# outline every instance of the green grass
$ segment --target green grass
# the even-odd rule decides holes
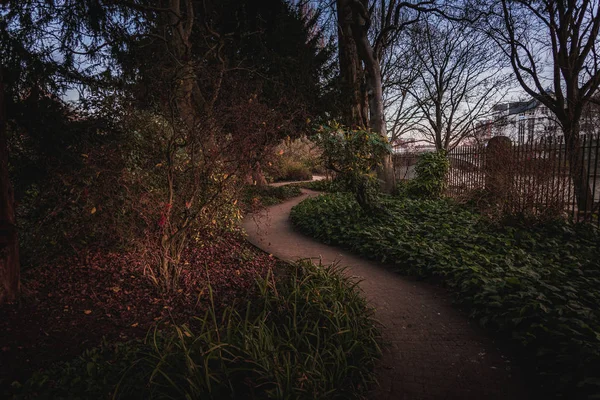
[[[73,362],[60,364],[45,372],[37,374],[16,391],[17,398],[46,399],[343,399],[360,398],[374,382],[373,365],[380,354],[378,329],[356,283],[345,276],[337,266],[317,266],[307,262],[299,262],[283,279],[276,281],[272,275],[257,281],[258,296],[240,308],[231,307],[218,314],[213,306],[207,314],[196,319],[191,326],[176,326],[166,332],[152,332],[146,341],[113,346],[109,345],[89,351]]]
[[[575,226],[562,223],[533,227],[501,226],[489,224],[478,215],[447,200],[414,200],[385,197],[381,200],[389,214],[381,218],[366,216],[350,194],[328,194],[304,201],[292,210],[291,219],[299,230],[324,242],[340,245],[364,256],[386,262],[399,273],[440,280],[455,293],[458,301],[469,308],[472,316],[483,325],[513,338],[535,362],[548,391],[558,390],[572,398],[584,398],[600,394],[600,234],[590,226]]]

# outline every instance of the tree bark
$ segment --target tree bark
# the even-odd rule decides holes
[[[383,97],[381,73],[380,66],[378,60],[371,58],[371,62],[367,63],[367,87],[369,95],[369,103],[370,125],[371,129],[380,135],[382,139],[387,140],[387,128],[385,119]],[[395,187],[395,173],[393,163],[392,154],[388,153],[383,156],[382,164],[378,171],[378,175],[383,184],[382,188],[384,192],[391,193]]]
[[[383,91],[382,77],[380,61],[377,57],[368,37],[367,23],[359,13],[354,12],[352,31],[356,45],[358,55],[364,64],[365,68],[365,81],[369,104],[369,125],[372,130],[381,136],[381,138],[387,141],[387,129],[384,110]],[[381,166],[378,171],[378,176],[382,182],[382,188],[384,192],[391,193],[395,186],[395,177],[392,156],[390,152],[383,157]]]
[[[9,178],[8,167],[8,148],[6,126],[6,116],[4,74],[0,68],[0,304],[13,302],[17,300],[20,290],[20,270],[19,253],[14,202],[14,193],[12,185]]]
[[[352,0],[337,0],[337,7],[339,28],[338,37],[340,52],[340,66],[344,81],[353,90],[352,103],[346,114],[354,118],[357,113],[362,119],[362,126],[370,128],[387,141],[387,134],[383,98],[382,77],[380,63],[369,41],[367,23],[361,15],[352,4]],[[395,178],[392,155],[387,153],[383,158],[381,166],[378,171],[378,176],[383,183],[381,188],[386,192],[391,192],[395,186]],[[365,112],[357,111],[363,107],[365,97],[368,97],[368,117]],[[361,83],[358,79],[364,75],[364,89],[361,96]],[[356,71],[362,70],[361,61],[364,65],[364,74],[359,75]],[[351,125],[361,125],[355,122]],[[359,95],[355,95],[358,90]]]
[[[350,5],[350,0],[338,0],[337,5],[338,29],[338,55],[340,68],[341,82],[342,108],[343,124],[352,127],[360,127],[367,128],[369,123],[367,113],[366,100],[361,87],[362,77],[362,66],[358,54],[352,31],[353,15],[352,9]]]

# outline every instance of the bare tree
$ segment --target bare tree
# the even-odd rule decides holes
[[[509,80],[497,51],[496,44],[483,34],[458,22],[444,19],[436,15],[430,14],[411,29],[411,46],[416,59],[416,82],[409,89],[424,118],[424,123],[418,123],[419,127],[426,139],[438,149],[450,150],[459,145],[462,140],[474,134],[478,121],[489,111],[492,102],[498,101],[505,93]]]
[[[337,0],[339,56],[341,73],[346,89],[346,93],[351,93],[347,109],[353,111],[348,113],[345,121],[347,125],[369,127],[387,140],[387,128],[385,116],[381,62],[384,51],[404,27],[414,21],[401,19],[407,9],[419,11],[425,5],[434,3],[430,1],[415,4],[397,1]],[[391,191],[395,184],[395,180],[391,154],[384,156],[380,177],[384,183],[384,190]]]
[[[395,146],[406,136],[412,134],[411,141],[419,140],[414,135],[418,130],[419,126],[423,123],[423,115],[420,111],[419,105],[410,94],[408,89],[404,88],[400,88],[385,97],[384,102],[386,113],[388,120],[388,135],[393,146]]]
[[[388,135],[393,146],[397,145],[402,137],[415,131],[415,127],[422,121],[423,117],[415,100],[408,91],[415,83],[417,79],[417,61],[409,39],[406,35],[397,35],[389,47],[383,54],[383,58],[381,62],[384,103]]]
[[[387,131],[383,87],[383,76],[381,62],[385,53],[398,39],[404,28],[415,23],[422,13],[434,13],[456,20],[468,18],[471,8],[461,2],[459,7],[453,7],[451,2],[428,0],[412,2],[393,0],[336,0],[338,23],[338,33],[340,68],[349,103],[345,109],[353,111],[345,114],[350,117],[344,123],[354,126],[359,125],[366,126],[387,139]],[[389,192],[395,184],[391,153],[384,157],[380,177],[384,182],[384,189]]]
[[[518,81],[525,91],[552,111],[560,123],[565,138],[579,210],[589,210],[592,206],[592,196],[582,158],[579,141],[581,120],[586,104],[593,100],[600,84],[600,42],[598,38],[600,27],[600,3],[596,0],[542,0],[538,1],[522,0],[501,0],[500,4],[491,6],[492,12],[489,20],[492,34],[496,41],[500,43],[509,60]]]

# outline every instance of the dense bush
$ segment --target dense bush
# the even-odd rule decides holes
[[[44,173],[39,180],[17,175],[21,194],[18,199],[18,219],[22,252],[25,267],[33,267],[59,255],[99,249],[108,250],[141,250],[149,255],[149,267],[161,276],[156,260],[169,258],[173,264],[181,255],[170,258],[163,247],[171,247],[163,234],[181,224],[186,226],[185,240],[180,241],[181,249],[185,248],[185,243],[199,231],[211,227],[234,228],[239,220],[239,209],[233,204],[238,194],[240,178],[230,174],[217,162],[196,164],[198,179],[193,179],[190,170],[190,155],[180,150],[174,157],[166,157],[169,140],[173,140],[172,131],[164,128],[164,119],[146,112],[130,111],[114,131],[93,133],[71,128],[86,138],[62,153],[68,155],[69,162],[47,156],[42,157],[32,150],[41,145],[26,137],[14,145],[14,154],[20,157],[18,165],[38,164]],[[166,235],[170,238],[179,236]]]
[[[329,125],[320,126],[314,136],[314,141],[323,149],[322,157],[324,165],[336,173],[338,181],[344,189],[354,193],[357,201],[366,212],[373,212],[379,210],[377,199],[380,184],[374,174],[375,169],[381,167],[381,163],[385,154],[389,153],[390,149],[389,143],[377,133],[362,129],[351,129],[332,121]]]
[[[418,159],[416,164],[415,171],[416,175],[414,179],[408,182],[406,189],[408,194],[417,197],[432,199],[440,198],[443,194],[446,186],[446,176],[449,170],[450,165],[445,151],[441,150],[436,152],[429,152],[421,154]]]
[[[287,181],[310,180],[313,173],[323,173],[324,171],[320,158],[321,151],[315,144],[304,136],[294,140],[288,137],[274,149],[274,153],[268,158],[267,163],[263,163],[266,175],[274,181]]]
[[[154,332],[143,342],[132,342],[126,345],[106,346],[88,352],[73,362],[60,364],[49,370],[37,374],[17,390],[16,398],[55,399],[102,399],[106,398],[141,399],[185,398],[190,399],[343,399],[360,397],[373,381],[372,367],[380,352],[378,345],[379,334],[372,315],[355,282],[350,281],[338,267],[299,262],[278,284],[272,275],[256,281],[260,296],[246,305],[241,311],[232,307],[218,314],[213,309],[194,322],[194,327],[176,326],[167,333]]]
[[[548,391],[559,390],[573,398],[582,398],[600,392],[600,234],[588,226],[575,226],[559,223],[526,229],[515,226],[490,226],[477,215],[446,200],[417,200],[384,198],[383,202],[390,214],[385,220],[372,217],[364,213],[351,196],[346,194],[329,194],[306,200],[292,210],[291,219],[300,230],[325,242],[341,245],[367,257],[380,260],[395,266],[400,273],[439,278],[456,293],[458,301],[469,307],[472,316],[484,326],[507,333],[535,357],[539,371],[546,379]]]
[[[297,181],[312,180],[312,173],[308,166],[303,163],[295,161],[289,160],[285,160],[282,164],[277,176],[275,176],[275,181]]]
[[[138,156],[148,150],[140,144],[139,135],[126,135],[116,130],[108,132],[100,129],[103,125],[97,118],[91,117],[84,111],[71,107],[58,98],[44,96],[40,98],[33,95],[11,105],[13,118],[7,122],[8,128],[11,174],[15,188],[21,259],[24,268],[28,268],[56,256],[80,251],[83,247],[94,248],[101,246],[123,248],[131,245],[131,238],[141,236],[147,227],[146,220],[140,217],[139,208],[127,207],[134,201],[138,203],[139,175],[134,179],[130,179],[137,168],[149,181],[155,178],[154,171],[146,165],[140,166]]]

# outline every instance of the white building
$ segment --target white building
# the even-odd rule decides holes
[[[559,125],[551,111],[536,99],[532,99],[528,101],[502,103],[495,105],[490,112],[490,117],[485,123],[481,125],[482,133],[489,138],[500,135],[509,137],[513,142],[521,144],[539,140],[544,138],[557,137],[562,135]]]

